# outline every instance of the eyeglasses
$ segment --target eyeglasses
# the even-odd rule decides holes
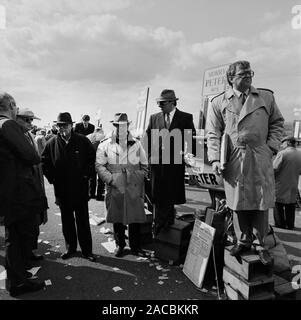
[[[33,118],[25,117],[21,117],[21,119],[27,123],[31,123],[34,119]]]
[[[247,77],[253,77],[254,75],[254,71],[252,70],[244,72],[237,74],[235,74],[234,77],[242,78]]]

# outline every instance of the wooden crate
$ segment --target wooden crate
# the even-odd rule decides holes
[[[284,278],[275,274],[273,275],[274,279],[274,288],[275,292],[278,296],[282,296],[296,292],[296,289],[293,288],[292,283],[291,281]]]
[[[231,270],[227,267],[224,267],[223,274],[223,280],[225,285],[230,285],[234,290],[239,292],[243,297],[243,298],[247,300],[251,300],[255,299],[260,295],[264,295],[268,293],[274,294],[274,280],[273,276],[269,277],[260,277],[262,278],[255,281],[249,282],[245,280],[245,279],[235,272]]]
[[[176,219],[174,224],[170,226],[166,229],[161,230],[158,235],[155,236],[155,241],[157,241],[180,247],[183,242],[189,242],[191,234],[191,227],[189,223],[179,220]]]
[[[240,293],[240,292],[232,288],[231,285],[225,283],[224,286],[226,294],[229,300],[246,300]],[[248,300],[274,300],[275,298],[275,294],[271,292],[261,292],[257,294],[255,294]]]
[[[248,282],[259,280],[262,278],[271,277],[273,274],[273,265],[263,265],[258,255],[255,251],[249,251],[244,253],[240,256],[239,260],[235,257],[230,255],[230,251],[233,246],[225,247],[224,256],[224,262],[227,267],[233,271],[237,273]]]
[[[177,246],[169,244],[165,242],[161,242],[160,240],[156,240],[155,244],[154,245],[155,257],[163,261],[170,262],[172,262],[172,264],[177,264],[182,263],[186,260],[185,259],[188,249],[189,244],[189,240],[184,241],[181,245],[182,246]]]

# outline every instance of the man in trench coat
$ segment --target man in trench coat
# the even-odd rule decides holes
[[[114,233],[117,249],[114,256],[119,257],[123,256],[126,243],[125,240],[125,227],[129,224],[129,243],[131,250],[134,255],[144,254],[140,246],[140,224],[146,222],[144,206],[144,179],[147,173],[147,161],[145,153],[140,142],[134,138],[128,130],[130,124],[126,113],[117,113],[112,121],[114,128],[112,136],[104,140],[98,146],[96,158],[96,169],[99,176],[107,185],[107,190],[105,198],[107,213],[106,221],[113,224]]]
[[[158,234],[162,228],[166,228],[174,223],[175,215],[174,204],[182,204],[186,202],[185,189],[185,164],[183,156],[184,152],[195,154],[195,129],[192,114],[183,112],[176,108],[178,99],[175,95],[174,90],[164,89],[157,100],[158,106],[161,110],[161,112],[151,115],[144,139],[144,146],[147,151],[150,166],[151,190],[151,195],[154,206],[155,219],[154,224],[154,235]]]
[[[264,238],[268,230],[268,209],[274,206],[275,186],[272,157],[278,151],[283,133],[283,126],[284,120],[276,104],[272,91],[265,89],[256,89],[251,85],[254,74],[248,61],[237,61],[229,66],[227,73],[227,79],[231,88],[211,100],[211,107],[208,111],[207,132],[208,158],[212,165],[212,169],[217,174],[223,174],[227,204],[234,212],[233,218],[234,228],[238,241],[231,251],[232,256],[237,256],[250,248],[253,241],[254,233],[256,238],[255,245],[262,263],[267,264],[271,263],[271,258],[268,251],[264,249]],[[221,164],[221,150],[226,150],[225,154],[226,162]],[[221,140],[227,142],[221,147]],[[222,140],[222,135],[227,138]]]
[[[75,133],[72,128],[73,122],[69,112],[59,113],[56,123],[58,127],[58,134],[51,138],[47,143],[42,155],[42,162],[43,172],[49,182],[54,185],[54,189],[56,200],[56,204],[60,207],[63,233],[65,240],[67,251],[60,256],[65,260],[72,257],[76,251],[77,247],[77,237],[80,245],[83,257],[92,262],[96,261],[95,257],[92,253],[92,239],[89,220],[88,199],[88,181],[94,171],[95,157],[95,152],[93,147],[88,138],[80,134]]]
[[[301,173],[301,152],[296,149],[297,140],[293,137],[286,137],[281,141],[286,145],[285,149],[281,150],[274,159],[273,164],[275,174],[276,190],[276,201],[274,211],[275,226],[281,228],[287,228],[292,230],[294,228],[296,200],[297,196],[299,176]]]

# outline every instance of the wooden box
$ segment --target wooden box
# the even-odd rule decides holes
[[[175,264],[179,264],[184,262],[187,252],[189,244],[187,240],[180,245],[182,246],[177,246],[173,245],[163,242],[157,240],[154,245],[155,255],[155,257],[163,261],[170,262],[168,263]]]
[[[161,230],[158,235],[155,236],[155,241],[157,241],[165,243],[176,246],[181,246],[183,242],[189,242],[191,234],[191,227],[190,223],[189,223],[179,220],[176,219],[173,225],[169,226],[169,228]]]
[[[274,294],[274,280],[273,276],[269,277],[262,277],[259,279],[249,282],[244,279],[238,274],[234,272],[227,267],[224,267],[223,274],[223,279],[225,286],[231,286],[232,289],[240,293],[244,299],[249,300],[253,300],[258,298],[258,296],[263,296],[269,294]]]
[[[263,265],[258,255],[255,251],[249,251],[242,254],[239,258],[239,260],[235,257],[230,255],[230,251],[233,246],[225,247],[224,254],[224,262],[227,267],[238,274],[247,281],[251,281],[260,279],[262,277],[271,277],[273,273],[273,265]]]
[[[246,300],[240,293],[239,291],[234,290],[231,286],[231,285],[225,283],[224,286],[226,294],[229,300]],[[252,296],[250,300],[274,300],[275,298],[275,294],[271,292],[262,292]]]

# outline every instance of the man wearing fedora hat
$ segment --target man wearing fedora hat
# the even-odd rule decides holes
[[[276,199],[274,213],[275,227],[293,229],[295,220],[295,210],[298,188],[299,175],[301,174],[301,152],[296,149],[297,142],[295,138],[291,136],[283,138],[282,142],[284,146],[283,150],[279,151],[273,162],[273,166],[275,175]]]
[[[29,232],[32,238],[28,246],[32,248],[27,252],[28,260],[38,261],[43,259],[42,255],[36,254],[32,251],[38,248],[39,226],[48,222],[47,213],[48,205],[46,196],[45,191],[44,180],[41,163],[37,165],[33,165],[33,169],[35,180],[35,182],[41,193],[41,196],[44,200],[44,207],[37,215],[32,227]],[[25,135],[28,140],[36,151],[41,155],[37,144],[34,135],[29,131],[33,128],[32,124],[33,120],[42,120],[35,116],[33,112],[28,108],[23,109],[19,109],[17,115],[17,121]],[[30,265],[30,261],[28,261],[29,267]]]
[[[47,143],[42,155],[43,172],[49,182],[54,185],[54,189],[56,200],[56,204],[60,207],[63,233],[65,240],[67,251],[62,255],[62,259],[68,259],[76,252],[77,246],[77,237],[79,242],[83,256],[91,261],[95,261],[95,257],[92,253],[92,239],[89,221],[88,200],[88,180],[93,172],[93,168],[95,164],[95,152],[93,147],[88,138],[80,134],[75,133],[72,129],[74,123],[69,112],[59,113],[56,123],[58,130],[58,134],[51,138]]]
[[[185,163],[183,158],[183,154],[185,150],[185,143],[189,148],[188,152],[195,154],[195,143],[193,139],[195,135],[195,129],[192,114],[181,111],[176,108],[178,99],[175,94],[174,90],[164,89],[157,100],[157,105],[162,110],[158,113],[151,115],[144,139],[145,149],[147,149],[149,162],[151,171],[151,197],[154,204],[155,221],[154,222],[154,231],[155,235],[159,233],[162,228],[166,228],[174,223],[175,213],[174,205],[178,204],[182,204],[186,202],[185,189]],[[174,135],[174,139],[170,138]]]
[[[114,233],[117,248],[115,256],[119,257],[123,256],[126,243],[125,240],[125,228],[129,224],[129,243],[132,253],[136,255],[143,254],[140,244],[140,238],[139,229],[140,223],[146,223],[146,218],[144,208],[144,178],[147,173],[147,162],[145,153],[140,142],[133,137],[129,131],[129,121],[126,113],[117,113],[112,121],[114,129],[111,137],[101,142],[97,150],[96,161],[96,169],[100,177],[107,184],[107,189],[105,201],[107,212],[107,222],[113,223]]]

